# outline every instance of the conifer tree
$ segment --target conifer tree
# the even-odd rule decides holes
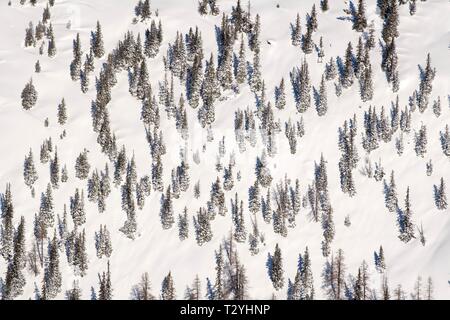
[[[300,255],[298,269],[296,279],[298,290],[298,299],[303,300],[313,300],[315,295],[314,288],[314,283],[310,256],[308,247],[305,248],[304,256]]]
[[[305,54],[309,54],[312,53],[313,49],[313,42],[312,37],[313,29],[310,23],[308,23],[307,26],[306,34],[303,36],[302,41],[302,50]]]
[[[414,229],[414,225],[412,221],[412,213],[409,188],[408,186],[405,201],[405,208],[401,213],[400,211],[398,221],[400,232],[400,233],[399,237],[401,241],[407,242],[411,240],[413,238],[415,238]]]
[[[364,0],[359,0],[358,2],[358,6],[356,14],[354,17],[353,24],[353,29],[359,32],[362,32],[367,26],[367,21],[365,11],[365,5]]]
[[[110,264],[108,260],[107,267],[107,273],[103,272],[102,275],[98,274],[100,288],[99,286],[98,299],[99,300],[112,300],[113,293],[112,295],[113,290],[111,282],[111,279]]]
[[[90,169],[90,165],[88,161],[87,154],[88,150],[84,150],[84,151],[80,153],[76,160],[75,166],[76,176],[78,178],[82,180],[87,179],[89,174]]]
[[[61,290],[62,281],[62,277],[61,272],[59,266],[59,249],[57,239],[55,234],[49,246],[49,254],[48,261],[45,267],[44,276],[42,286],[42,295],[47,299],[51,299],[56,297]]]
[[[210,220],[210,216],[208,212],[204,208],[200,208],[197,214],[197,217],[193,217],[195,232],[196,230],[196,236],[197,244],[200,246],[207,242],[209,242],[212,238],[212,234]]]
[[[309,108],[311,104],[311,92],[310,94],[311,88],[309,70],[308,64],[305,57],[301,66],[299,78],[299,89],[300,99],[298,105],[297,103],[297,108],[300,113],[302,113],[306,112]]]
[[[35,106],[38,96],[38,94],[34,86],[32,79],[30,79],[30,80],[25,86],[21,94],[22,103],[22,107],[26,110],[28,110]]]
[[[163,194],[161,201],[162,205],[161,206],[161,213],[160,211],[161,222],[164,229],[170,229],[172,226],[174,222],[172,196],[171,188],[169,186],[166,191],[165,197]]]
[[[446,189],[445,183],[443,177],[441,177],[439,186],[438,188],[435,184],[434,188],[434,192],[435,202],[437,209],[441,210],[445,210],[447,207],[447,199],[446,192],[445,187]]]
[[[421,125],[419,132],[415,132],[415,151],[417,156],[419,156],[424,157],[424,156],[427,151],[427,130],[425,125]]]
[[[79,282],[76,280],[74,280],[73,283],[72,288],[66,291],[65,296],[66,300],[81,300],[82,298],[82,291],[80,287],[79,286]]]
[[[258,41],[255,46],[253,60],[252,72],[251,81],[251,87],[254,93],[259,92],[262,90],[262,80],[260,60],[260,56],[259,41]]]
[[[310,16],[309,17],[308,25],[310,25],[312,30],[313,31],[317,31],[318,26],[317,17],[316,8],[314,3],[312,9]]]
[[[61,102],[58,106],[58,112],[57,114],[58,118],[58,122],[60,125],[64,125],[66,123],[67,119],[67,114],[65,101],[64,97]]]
[[[390,177],[390,181],[389,185],[385,185],[385,190],[386,188],[385,195],[385,200],[386,206],[390,212],[394,212],[397,210],[398,206],[396,187],[394,176],[394,171],[392,171]]]
[[[278,290],[284,287],[284,277],[283,260],[281,252],[281,250],[278,245],[279,244],[276,244],[275,249],[273,256],[269,254],[269,270],[270,278],[275,289]]]
[[[183,211],[183,214],[180,214],[178,218],[179,238],[182,241],[188,238],[189,236],[189,230],[188,211],[186,206]]]
[[[32,188],[34,184],[37,180],[38,179],[38,175],[35,167],[32,150],[30,149],[28,156],[25,157],[24,166],[24,170],[23,175],[24,173],[24,179],[25,183],[28,187]]]
[[[389,6],[387,12],[386,11],[387,16],[384,20],[384,22],[382,32],[382,37],[386,44],[390,43],[393,39],[399,36],[398,28],[399,22],[398,6],[398,2],[396,1],[390,0],[389,2]]]
[[[241,84],[245,82],[247,78],[247,68],[246,53],[244,39],[242,34],[239,52],[238,64],[237,68],[236,81],[240,84]]]
[[[104,54],[104,47],[103,36],[101,26],[99,21],[97,21],[96,30],[96,31],[92,33],[92,40],[91,45],[93,53],[96,58],[101,58]]]
[[[285,87],[284,78],[282,78],[282,79],[279,86],[277,88],[276,86],[275,95],[275,104],[276,108],[280,109],[280,110],[284,109],[284,108],[286,104],[286,100]]]
[[[322,75],[321,83],[320,86],[319,97],[317,105],[317,112],[319,116],[322,116],[326,114],[327,110],[327,96],[325,80],[324,76]]]
[[[170,271],[169,271],[168,275],[165,277],[162,283],[161,293],[160,298],[161,296],[161,300],[175,300],[176,298],[176,294],[174,286],[173,278]]]
[[[327,81],[335,79],[335,78],[337,75],[337,68],[335,60],[333,57],[331,57],[329,62],[326,66],[325,75],[325,77]]]
[[[18,227],[15,235],[13,249],[13,256],[10,262],[7,267],[6,275],[4,284],[2,296],[3,300],[7,300],[15,298],[23,293],[23,288],[26,284],[26,280],[24,276],[23,271],[26,265],[26,260],[25,253],[26,255],[25,240],[25,221],[23,216],[22,216]]]
[[[295,21],[295,26],[292,26],[291,36],[292,40],[292,44],[295,46],[299,46],[300,45],[302,36],[301,31],[301,26],[300,17],[299,13],[297,13],[296,22]]]
[[[60,167],[59,160],[56,148],[54,158],[50,163],[50,181],[52,185],[54,188],[58,188],[59,184],[60,176]]]
[[[50,38],[49,36],[48,47],[47,52],[49,57],[52,58],[55,56],[57,51],[56,46],[55,40],[53,34],[51,34]]]
[[[353,84],[354,78],[353,56],[353,48],[351,42],[349,42],[347,48],[345,57],[345,61],[344,68],[341,80],[341,83],[344,88],[348,88]]]
[[[75,192],[75,193],[74,197],[71,197],[70,205],[70,209],[73,221],[75,225],[80,226],[85,223],[86,219],[85,215],[84,202],[84,191],[82,190],[80,194],[78,187]]]
[[[39,60],[37,60],[37,62],[35,64],[35,71],[36,73],[40,73],[41,71],[41,66]]]
[[[132,296],[133,300],[154,300],[155,298],[153,294],[151,292],[151,284],[149,278],[148,272],[144,272],[146,273],[142,274],[140,283],[132,287]]]

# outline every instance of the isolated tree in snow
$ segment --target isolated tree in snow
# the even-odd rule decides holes
[[[197,217],[193,217],[195,232],[196,230],[196,238],[197,244],[201,246],[203,244],[210,241],[212,238],[212,234],[210,221],[210,217],[206,209],[202,208],[200,208],[197,214]]]
[[[182,241],[188,238],[189,236],[189,228],[188,211],[186,206],[183,211],[183,214],[179,214],[178,221],[179,235],[179,239]]]
[[[28,187],[32,188],[34,183],[37,181],[38,177],[34,162],[32,150],[30,149],[28,156],[25,157],[24,166],[24,179],[25,183]]]
[[[56,46],[55,40],[53,34],[52,34],[49,39],[47,52],[49,57],[51,58],[55,56],[57,51]]]
[[[385,202],[386,206],[390,212],[394,212],[397,210],[398,206],[398,202],[396,189],[396,185],[394,177],[394,171],[391,171],[390,180],[390,182],[388,186],[385,181]]]
[[[22,103],[22,107],[26,110],[30,109],[35,105],[37,100],[38,94],[34,86],[32,79],[30,79],[30,80],[25,86],[21,94]]]
[[[445,183],[443,177],[441,177],[439,187],[435,185],[434,188],[434,194],[435,202],[437,209],[441,210],[445,210],[447,207],[447,199],[446,192],[445,187],[446,189]]]
[[[284,109],[284,108],[286,104],[286,100],[285,85],[284,78],[282,78],[282,79],[279,86],[275,88],[275,104],[276,108],[281,109],[279,110]]]
[[[95,32],[92,32],[91,46],[95,57],[97,58],[101,58],[104,54],[104,47],[103,36],[101,26],[99,21],[97,21],[96,30]]]
[[[161,222],[164,229],[168,229],[171,228],[174,222],[172,196],[171,188],[169,187],[168,186],[165,196],[163,194],[161,201],[162,205],[161,206],[161,210],[160,214],[161,218]]]
[[[64,125],[66,123],[67,119],[67,110],[65,102],[65,101],[64,97],[61,102],[58,106],[58,110],[57,114],[58,118],[58,122],[60,125]]]
[[[450,132],[449,127],[447,124],[444,132],[440,131],[440,137],[441,147],[445,156],[450,157]]]
[[[415,227],[412,220],[412,213],[410,195],[409,187],[408,186],[405,201],[405,208],[404,210],[399,212],[398,223],[400,231],[400,233],[399,237],[401,241],[407,242],[411,240],[413,238],[415,238],[415,234],[414,229]]]
[[[37,60],[37,62],[35,64],[35,71],[36,73],[40,73],[41,71],[41,66],[39,60]]]
[[[317,110],[318,115],[321,116],[325,115],[327,111],[327,96],[325,80],[324,76],[322,74],[322,76],[319,93],[319,97],[316,108]]]
[[[269,254],[268,264],[269,268],[269,272],[270,278],[275,289],[278,290],[284,287],[284,277],[283,260],[281,250],[278,245],[279,244],[276,244],[274,254],[272,255]]]
[[[318,25],[316,9],[315,4],[313,4],[313,5],[310,16],[309,15],[309,19],[307,23],[307,24],[311,26],[312,31],[317,31]]]
[[[90,165],[88,161],[87,154],[88,150],[84,150],[84,151],[80,153],[76,160],[75,167],[76,177],[82,180],[87,179],[89,174],[90,169]]]
[[[299,13],[297,13],[296,22],[295,21],[295,26],[292,26],[291,36],[293,45],[296,46],[300,45],[302,36],[301,31],[301,26],[300,17]]]
[[[424,156],[427,151],[426,146],[427,148],[427,130],[425,125],[421,125],[419,132],[415,133],[415,151],[417,156],[419,156],[424,157]]]

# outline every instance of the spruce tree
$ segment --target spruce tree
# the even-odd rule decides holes
[[[104,54],[104,47],[103,36],[101,26],[99,21],[97,21],[96,30],[96,31],[92,33],[92,40],[91,45],[93,53],[96,58],[101,58]]]
[[[341,80],[341,83],[344,88],[348,88],[353,84],[354,78],[353,56],[353,48],[351,42],[349,42],[347,48],[345,58],[344,68]]]
[[[282,79],[279,86],[277,88],[276,86],[275,95],[275,104],[276,108],[280,109],[280,110],[284,109],[284,108],[286,104],[286,100],[285,85],[284,78],[282,78]]]
[[[174,286],[173,278],[171,272],[169,271],[168,275],[165,277],[162,283],[161,294],[160,296],[161,300],[175,300],[176,298],[176,294]]]
[[[161,222],[164,229],[170,229],[172,226],[174,222],[172,196],[171,188],[169,186],[166,191],[165,197],[164,194],[161,199],[161,203],[162,203],[160,212]]]
[[[238,63],[237,69],[236,80],[239,84],[241,84],[245,82],[247,78],[247,65],[246,56],[245,45],[243,36],[242,34],[239,52]]]
[[[321,116],[325,115],[327,111],[327,96],[325,80],[324,76],[322,74],[322,76],[319,93],[319,97],[318,102],[316,107],[318,115]]]
[[[328,0],[321,0],[320,2],[321,10],[324,12],[328,10],[329,8]]]
[[[32,150],[30,149],[28,156],[25,157],[24,166],[24,170],[23,175],[24,173],[24,179],[25,183],[28,187],[32,188],[34,184],[37,180],[38,179],[38,175],[35,167]]]
[[[46,263],[43,281],[42,286],[42,295],[47,299],[51,299],[56,297],[61,290],[62,281],[62,277],[61,272],[59,266],[59,249],[57,239],[55,234],[49,246],[49,251],[48,262]]]
[[[414,225],[412,221],[412,213],[410,195],[409,187],[408,185],[405,201],[405,208],[401,213],[400,211],[398,221],[400,232],[399,238],[404,242],[408,242],[409,241],[413,238],[415,238],[414,229]]]
[[[86,220],[84,204],[84,191],[82,190],[80,194],[80,192],[78,188],[77,188],[73,197],[71,197],[70,202],[70,210],[73,221],[73,222],[76,226],[80,226],[84,224]]]
[[[283,260],[281,252],[281,250],[278,245],[279,244],[276,244],[274,254],[269,256],[269,272],[272,283],[275,289],[278,290],[282,289],[284,285],[284,279]]]
[[[359,32],[362,32],[367,26],[367,21],[365,11],[365,5],[364,0],[359,0],[358,2],[358,6],[356,14],[354,17],[353,22],[353,29]]]
[[[35,106],[38,96],[38,94],[34,86],[32,79],[30,79],[30,80],[25,86],[21,94],[22,103],[22,107],[26,110],[28,110]]]
[[[445,183],[443,177],[441,177],[439,186],[438,188],[435,184],[434,188],[434,192],[435,202],[437,209],[441,210],[445,210],[447,207],[447,199],[446,192],[445,187],[446,189]]]
[[[61,102],[58,106],[58,111],[57,115],[58,119],[58,123],[61,125],[63,125],[66,123],[67,119],[67,110],[65,102],[65,101],[64,97]]]
[[[291,36],[292,42],[292,43],[294,46],[298,46],[300,45],[302,36],[301,31],[301,26],[300,17],[299,13],[297,13],[296,22],[295,21],[295,26],[292,26]]]

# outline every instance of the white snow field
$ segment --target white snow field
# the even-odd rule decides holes
[[[352,42],[355,54],[360,33],[355,31],[343,10],[349,8],[349,1],[330,1],[330,10],[321,12],[318,0],[253,0],[250,14],[261,16],[261,71],[266,87],[266,99],[274,104],[274,88],[285,78],[287,103],[284,110],[274,109],[275,120],[280,119],[283,129],[277,136],[277,155],[267,158],[273,179],[272,188],[286,176],[293,181],[298,177],[302,198],[314,178],[314,168],[322,153],[327,163],[328,186],[335,228],[332,252],[343,249],[347,274],[355,276],[363,260],[369,264],[370,286],[379,296],[383,276],[374,266],[374,253],[383,245],[388,281],[392,292],[401,283],[410,300],[417,277],[422,276],[424,286],[428,277],[433,279],[434,299],[450,299],[450,209],[437,210],[433,196],[433,185],[439,185],[441,176],[450,185],[450,160],[442,151],[439,134],[450,121],[450,4],[448,0],[417,1],[417,13],[411,16],[407,5],[399,6],[399,36],[396,40],[401,88],[394,94],[381,67],[381,31],[383,22],[379,15],[375,0],[365,0],[367,20],[375,22],[376,46],[370,53],[373,73],[374,95],[371,101],[361,102],[358,81],[337,98],[333,81],[327,81],[328,109],[327,114],[319,118],[313,104],[303,115],[296,110],[289,74],[293,67],[299,67],[305,55],[308,62],[312,86],[318,90],[325,64],[331,57],[344,59],[348,41]],[[56,56],[39,55],[38,47],[24,47],[25,29],[30,21],[36,26],[48,1],[38,0],[36,6],[20,5],[18,0],[0,0],[0,193],[10,182],[14,208],[14,227],[18,225],[21,216],[25,216],[27,251],[32,247],[34,214],[39,211],[40,197],[50,180],[49,164],[39,162],[39,151],[44,139],[51,137],[57,149],[61,167],[66,163],[70,179],[53,190],[55,214],[62,215],[64,204],[68,206],[76,188],[87,190],[87,181],[75,177],[75,158],[86,148],[91,169],[102,170],[107,162],[112,176],[115,165],[102,153],[92,126],[91,103],[96,94],[94,80],[107,56],[128,30],[143,35],[151,22],[133,24],[135,0],[57,0],[50,9],[57,50]],[[225,92],[222,100],[215,103],[214,141],[207,142],[207,132],[197,121],[197,110],[186,104],[189,123],[189,139],[185,142],[167,117],[164,106],[160,106],[161,126],[167,151],[163,158],[164,190],[171,182],[171,171],[180,164],[180,149],[187,147],[190,181],[190,188],[173,201],[175,218],[187,206],[189,214],[189,239],[179,241],[177,222],[168,231],[162,228],[160,217],[161,192],[152,190],[142,210],[136,210],[137,236],[133,241],[119,231],[126,219],[126,213],[121,210],[121,189],[113,186],[104,213],[99,213],[96,204],[85,199],[87,252],[89,261],[87,274],[82,277],[75,275],[73,266],[68,264],[64,250],[60,250],[61,291],[55,298],[61,300],[76,278],[79,282],[83,299],[91,299],[91,287],[98,291],[98,274],[106,270],[108,258],[97,258],[94,237],[101,225],[106,225],[111,234],[113,250],[110,259],[114,299],[129,299],[132,286],[140,281],[141,274],[148,271],[152,285],[152,293],[159,298],[162,280],[171,270],[174,280],[177,298],[181,299],[197,273],[202,283],[202,298],[206,293],[207,278],[215,282],[215,252],[233,227],[230,204],[236,192],[244,202],[244,215],[247,232],[253,231],[247,204],[248,189],[255,181],[255,160],[265,149],[258,129],[256,146],[241,153],[235,140],[234,115],[236,110],[255,109],[255,97],[246,83],[239,93]],[[321,253],[322,225],[312,219],[309,206],[302,207],[296,218],[296,226],[288,229],[287,237],[274,233],[272,225],[264,222],[261,213],[257,213],[258,225],[265,238],[257,255],[251,255],[248,241],[236,245],[248,278],[248,297],[256,299],[287,298],[288,279],[294,282],[299,254],[309,247],[314,277],[315,299],[328,299],[322,287],[322,271],[327,260]],[[205,58],[217,53],[215,26],[220,27],[223,12],[230,14],[235,0],[219,0],[220,15],[199,15],[197,0],[151,0],[152,11],[158,9],[163,28],[164,39],[158,55],[147,61],[151,84],[157,94],[158,82],[164,79],[163,57],[179,31],[185,34],[197,25],[201,31]],[[429,105],[424,113],[412,112],[411,133],[403,133],[404,153],[400,156],[396,153],[395,140],[401,134],[399,129],[389,143],[380,142],[380,147],[367,155],[361,144],[365,111],[371,106],[388,111],[398,95],[401,111],[407,105],[409,97],[419,86],[420,76],[419,65],[425,67],[428,52],[436,72]],[[112,131],[116,134],[118,148],[125,144],[128,156],[135,155],[138,177],[151,174],[152,157],[140,116],[141,102],[128,92],[127,71],[117,73],[117,85],[112,88],[111,101],[108,105]],[[221,140],[225,135],[226,153],[221,162],[226,166],[233,151],[236,159],[234,188],[225,192],[226,216],[218,215],[212,222],[213,239],[199,247],[196,241],[192,218],[208,202],[211,186],[218,175],[223,182],[223,170],[217,173],[215,166]],[[384,203],[383,183],[360,173],[367,156],[372,163],[381,159],[388,181],[391,170],[395,172],[399,205],[403,207],[406,190],[409,185],[416,236],[407,243],[400,241],[396,213],[389,212]],[[89,52],[90,34],[95,28],[97,20],[101,22],[106,54],[95,62],[95,76],[91,76],[89,90],[83,95],[79,83],[71,80],[68,66],[72,60],[72,42],[79,32],[84,55]],[[338,164],[341,154],[338,145],[338,129],[355,114],[358,125],[356,144],[360,159],[353,173],[357,193],[351,198],[341,190]],[[316,45],[323,36],[325,59],[319,64],[316,51],[306,56],[299,46],[292,46],[290,25],[300,12],[303,33],[307,16],[313,4],[317,6],[318,28],[312,35]],[[265,262],[278,243],[282,252],[285,284],[281,290],[274,290]],[[284,121],[298,121],[302,115],[306,134],[298,140],[297,152],[291,155],[284,131]],[[23,177],[24,158],[32,148],[39,179],[35,182],[36,197],[32,197]],[[25,268],[26,285],[19,299],[35,299],[36,288],[41,289],[43,272],[36,276]],[[31,77],[38,93],[37,103],[31,110],[24,110],[21,105],[21,91]],[[414,135],[423,123],[427,128],[427,151],[424,157],[417,156],[414,150]],[[57,121],[57,107],[63,97],[67,103],[68,122],[62,127]],[[433,112],[432,103],[440,96],[442,111],[438,118]],[[175,101],[185,89],[175,77]],[[427,244],[422,245],[416,228],[422,224]],[[0,256],[0,277],[5,278],[7,263]],[[195,200],[193,189],[198,180],[201,186],[201,196]],[[434,171],[429,177],[426,173],[426,164],[431,158]],[[41,63],[42,73],[33,72],[37,59]],[[200,157],[200,164],[193,162],[193,155],[198,150]],[[343,224],[347,214],[352,222],[349,228]],[[252,63],[253,53],[247,48],[247,60]],[[238,171],[242,174],[239,182],[235,177]],[[67,137],[59,139],[65,128]],[[49,127],[43,126],[48,116]],[[70,19],[72,28],[65,27]],[[240,49],[236,41],[235,54]]]

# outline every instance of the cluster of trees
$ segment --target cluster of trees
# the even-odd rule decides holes
[[[220,10],[216,2],[218,2],[215,0],[200,0],[198,3],[198,12],[202,15],[207,15],[208,13],[215,16],[219,14],[220,12]]]
[[[84,60],[80,34],[73,41],[73,59],[69,68],[72,81],[79,81],[83,94],[89,90],[89,76],[95,72],[95,59],[105,58],[95,82],[96,95],[92,103],[92,123],[99,145],[112,164],[114,171],[110,179],[108,162],[102,171],[91,167],[86,149],[75,160],[75,175],[86,187],[88,200],[97,204],[100,214],[106,210],[106,200],[112,191],[111,182],[121,192],[122,208],[126,216],[121,232],[130,239],[135,239],[137,232],[136,208],[142,211],[147,197],[156,191],[161,197],[160,217],[162,229],[171,229],[177,221],[179,241],[189,240],[191,219],[196,242],[200,246],[212,240],[212,224],[217,214],[225,217],[229,211],[233,230],[215,253],[216,275],[214,284],[207,278],[207,299],[248,299],[248,284],[245,267],[238,257],[236,243],[248,243],[251,255],[259,254],[264,238],[258,227],[259,218],[273,226],[274,232],[286,238],[289,228],[294,228],[301,208],[309,208],[313,221],[320,222],[323,231],[322,252],[327,259],[323,275],[323,288],[330,299],[377,299],[377,293],[368,287],[368,264],[363,262],[356,275],[347,280],[343,252],[332,253],[331,246],[335,233],[333,210],[330,200],[325,156],[315,165],[313,181],[301,195],[299,179],[286,178],[274,184],[268,158],[277,154],[276,135],[282,131],[282,123],[278,116],[288,106],[284,77],[274,89],[274,104],[266,96],[266,87],[261,70],[261,21],[259,15],[251,17],[250,6],[246,11],[238,0],[230,15],[224,13],[217,34],[218,51],[205,58],[201,31],[196,26],[185,33],[179,31],[164,57],[164,79],[158,83],[158,99],[151,85],[148,60],[158,56],[163,40],[162,22],[151,18],[159,13],[150,11],[150,0],[140,0],[135,8],[136,18],[144,22],[151,21],[142,41],[140,33],[127,32],[110,53],[106,54],[100,21],[91,35],[90,48]],[[49,137],[40,148],[40,162],[49,164],[50,180],[40,199],[40,208],[34,219],[32,247],[28,252],[25,247],[25,220],[14,226],[11,190],[9,185],[2,196],[1,255],[6,260],[7,269],[2,288],[2,298],[11,299],[20,296],[26,283],[24,272],[26,266],[36,276],[43,271],[42,285],[36,296],[41,299],[56,298],[61,291],[60,252],[65,252],[68,262],[77,276],[83,277],[88,269],[85,198],[83,188],[77,188],[69,204],[69,219],[65,204],[62,217],[55,215],[53,192],[68,179],[68,168],[60,163],[57,148]],[[199,124],[208,131],[208,141],[213,141],[212,126],[216,119],[215,112],[216,102],[223,98],[223,93],[237,93],[247,84],[256,96],[256,108],[237,109],[234,116],[235,139],[241,153],[257,145],[257,127],[265,147],[256,159],[254,182],[248,185],[248,200],[233,190],[240,177],[232,152],[227,166],[220,162],[226,156],[225,135],[220,142],[216,170],[222,175],[211,182],[210,195],[194,214],[190,214],[185,206],[182,213],[175,212],[174,203],[185,192],[190,191],[189,165],[185,151],[181,153],[179,164],[171,170],[169,184],[164,183],[164,156],[167,152],[161,127],[160,105],[165,108],[167,120],[175,122],[176,129],[185,141],[188,137],[188,106],[197,110]],[[312,86],[308,62],[303,58],[300,68],[293,68],[290,77],[296,109],[303,115],[311,106],[311,92],[313,88],[317,115],[323,117],[328,112],[327,81],[334,81],[337,96],[345,88],[350,88],[358,79],[361,98],[364,103],[373,98],[372,68],[369,53],[375,46],[374,26],[367,23],[364,0],[359,0],[353,15],[353,30],[368,33],[359,37],[355,54],[351,41],[347,46],[344,59],[331,57],[326,64],[318,90]],[[398,96],[388,112],[383,106],[379,115],[373,106],[365,112],[362,145],[367,154],[377,149],[381,141],[388,144],[399,130],[395,145],[400,156],[403,152],[403,134],[411,132],[411,116],[417,107],[421,113],[426,110],[436,72],[428,54],[426,66],[421,71],[419,89],[412,93],[409,105],[401,111]],[[138,177],[135,156],[128,157],[124,144],[119,151],[111,128],[108,106],[111,100],[111,91],[117,82],[117,74],[122,71],[128,72],[129,93],[141,103],[141,115],[152,159],[151,174]],[[377,2],[384,22],[382,36],[384,42],[381,66],[395,93],[399,88],[398,61],[395,43],[398,33],[398,4],[396,0],[385,0]],[[339,128],[339,148],[342,154],[338,164],[342,191],[352,197],[356,192],[353,174],[359,160],[356,143],[357,124],[355,115]],[[416,237],[410,191],[407,186],[404,207],[399,204],[393,170],[388,183],[384,178],[385,203],[388,210],[396,214],[400,240],[406,242]],[[300,254],[294,281],[288,280],[287,297],[294,300],[312,299],[316,296],[309,252],[307,247],[304,254]],[[317,47],[311,37],[318,28],[317,12],[314,5],[306,18],[306,31],[303,35],[299,13],[292,29],[292,44],[308,55],[316,48],[320,62],[325,55],[322,37]],[[48,55],[55,56],[56,50],[50,10],[48,5],[36,29],[31,22],[26,30],[25,47],[33,46],[45,36],[48,40]],[[267,263],[269,277],[276,291],[283,289],[286,283],[281,248],[277,244]],[[303,117],[284,122],[284,133],[288,141],[291,154],[296,154],[298,141],[305,133]],[[110,258],[112,253],[111,235],[105,224],[94,236],[97,259]],[[107,271],[99,275],[99,292],[92,291],[92,299],[112,299],[111,270],[108,262]],[[34,186],[39,177],[31,148],[24,162],[24,181],[34,195]],[[139,284],[132,287],[132,298],[139,300],[156,299],[151,290],[149,275],[144,273]],[[22,106],[26,111],[36,105],[38,95],[31,78],[22,91]],[[415,135],[414,146],[416,154],[422,157],[426,154],[427,138],[426,126],[422,125]],[[176,298],[173,276],[170,271],[162,283],[160,299],[171,300]],[[434,186],[435,205],[440,211],[447,208],[445,185],[442,177],[439,186]],[[202,298],[199,275],[186,289],[184,297],[193,300]],[[200,0],[199,13],[218,15],[219,9],[215,0]],[[380,160],[373,169],[368,161],[365,174],[381,182],[385,174]],[[57,108],[58,123],[63,127],[68,121],[66,102],[63,97]],[[450,134],[447,126],[440,136],[443,153],[450,157]],[[64,292],[67,299],[79,299],[83,296],[78,282],[74,280],[72,288]],[[386,268],[382,246],[375,254],[375,266],[382,274]],[[386,277],[382,281],[381,298],[392,298]],[[175,93],[178,79],[185,91],[176,102]],[[441,115],[440,97],[432,104],[435,116]],[[419,282],[413,298],[422,299],[424,295]],[[192,188],[195,198],[200,199],[200,181]],[[405,294],[400,286],[393,292],[396,298],[404,298]],[[329,10],[328,1],[320,1],[322,11]],[[432,281],[427,286],[427,297],[432,297]],[[418,231],[423,245],[425,241],[422,226]],[[432,175],[432,160],[427,165],[427,174]],[[41,67],[38,60],[34,69],[39,72]],[[252,62],[247,60],[247,53],[252,54]]]

